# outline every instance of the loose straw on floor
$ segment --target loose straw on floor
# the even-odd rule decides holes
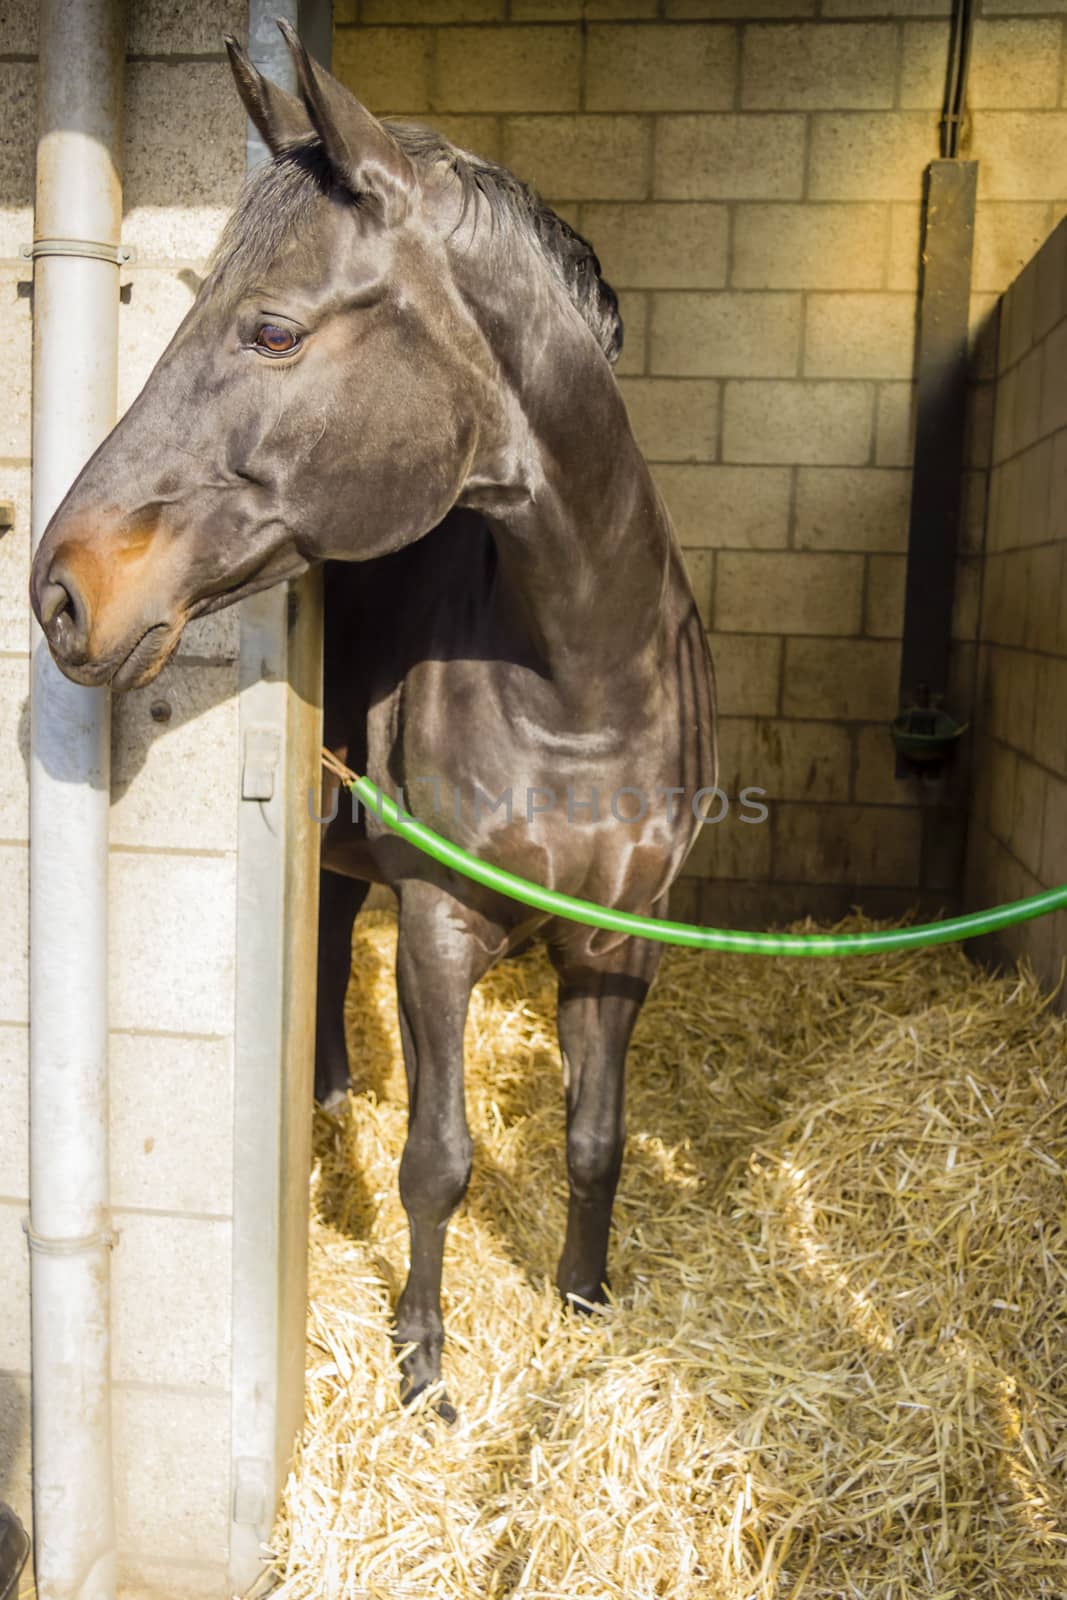
[[[1029,976],[989,977],[955,949],[812,965],[669,952],[630,1052],[628,1142],[612,1246],[613,1305],[588,1319],[563,1313],[551,1284],[565,1212],[564,1144],[552,972],[539,952],[498,967],[475,991],[468,1026],[468,1104],[476,1157],[470,1193],[452,1225],[446,1261],[447,1385],[461,1412],[455,1429],[399,1404],[389,1316],[406,1268],[406,1226],[396,1187],[406,1116],[393,987],[394,919],[379,912],[358,919],[347,1026],[356,1085],[343,1117],[316,1122],[306,1425],[276,1535],[281,1599],[587,1600],[1029,1600],[1067,1594],[1067,1323],[1065,1027]]]

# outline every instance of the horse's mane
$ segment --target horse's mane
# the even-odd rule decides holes
[[[456,173],[462,188],[464,213],[477,192],[486,198],[494,223],[526,237],[543,255],[593,333],[609,361],[615,363],[622,349],[623,327],[615,292],[602,275],[600,262],[591,244],[546,204],[534,189],[505,167],[459,148],[434,130],[421,125],[388,120],[386,124],[392,136],[417,166],[443,162]]]
[[[459,148],[433,130],[418,124],[388,121],[389,132],[418,168],[444,162],[460,181],[464,218],[478,193],[487,201],[493,224],[523,238],[540,253],[595,336],[609,362],[615,363],[622,348],[623,326],[615,292],[602,276],[600,263],[591,245],[507,168]],[[315,197],[331,190],[335,184],[319,140],[311,139],[288,149],[250,174],[221,237],[212,261],[211,282],[225,292],[236,293],[257,273],[266,270],[286,237],[308,220]]]

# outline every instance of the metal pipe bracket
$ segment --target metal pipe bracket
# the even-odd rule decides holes
[[[31,260],[48,256],[64,256],[100,260],[119,266],[132,262],[135,253],[131,247],[106,243],[98,241],[69,238],[41,238],[20,247],[20,257]]]
[[[51,1237],[36,1233],[28,1217],[23,1219],[22,1225],[30,1250],[41,1255],[60,1256],[70,1256],[98,1248],[112,1249],[118,1244],[119,1235],[117,1231],[109,1228],[89,1235],[65,1237]]]

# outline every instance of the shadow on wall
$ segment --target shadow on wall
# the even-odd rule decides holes
[[[130,7],[124,82],[126,133],[122,152],[127,206],[230,205],[244,172],[244,116],[225,63],[223,35],[227,30],[245,41],[244,8],[237,0],[226,0],[217,7]],[[0,13],[0,52],[7,56],[0,87],[5,129],[4,151],[0,157],[0,207],[33,204],[37,118],[36,8],[21,1]],[[79,104],[62,115],[62,128],[100,138],[101,124],[93,110]]]
[[[122,797],[150,758],[153,744],[180,735],[184,745],[196,742],[190,726],[216,707],[232,701],[236,690],[236,665],[232,662],[197,661],[195,671],[167,669],[160,679],[142,689],[132,691],[113,702],[111,792],[113,801]],[[30,702],[27,696],[21,704],[17,732],[17,743],[20,756],[28,774],[30,754]],[[189,658],[177,657],[177,668],[190,665]]]
[[[28,1529],[31,1519],[31,1471],[30,1400],[28,1379],[0,1371],[0,1499],[11,1505]]]

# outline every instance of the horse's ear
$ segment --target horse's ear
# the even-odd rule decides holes
[[[266,146],[274,156],[295,143],[310,138],[314,130],[303,103],[261,75],[246,53],[232,36],[226,35],[225,42],[238,92],[248,114]]]
[[[412,164],[386,129],[347,89],[309,57],[294,29],[286,20],[277,20],[293,58],[300,90],[309,117],[338,180],[358,198],[372,201],[386,225],[400,223],[409,211],[417,182]]]

